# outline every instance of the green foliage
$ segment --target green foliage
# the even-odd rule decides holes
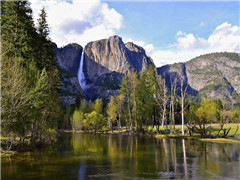
[[[211,53],[203,55],[200,55],[200,56],[193,59],[191,61],[196,59],[200,57],[214,58],[224,56],[232,60],[240,62],[238,61],[240,61],[240,57],[239,57],[238,53],[226,52],[217,52],[215,53]]]
[[[232,112],[232,116],[234,124],[235,123],[239,123],[240,121],[240,107],[239,106],[235,108],[234,108]]]
[[[156,84],[154,67],[150,66],[147,72],[142,72],[141,71],[140,76],[134,71],[130,71],[129,74],[128,74],[123,77],[119,92],[120,96],[124,97],[126,102],[126,108],[122,108],[127,110],[125,117],[127,117],[126,120],[127,125],[132,132],[133,128],[137,131],[143,132],[146,130],[145,126],[149,125],[151,122],[154,106],[154,98],[153,96],[156,90]]]
[[[32,17],[32,11],[28,2],[26,1],[2,1],[1,4],[1,41],[2,45],[1,47],[2,53],[2,57],[22,57],[22,63],[28,62],[37,57],[35,49],[34,40],[37,35],[34,25]]]
[[[154,69],[150,66],[147,72],[142,72],[140,75],[139,83],[136,89],[136,106],[137,112],[136,112],[137,126],[137,130],[140,131],[145,131],[146,129],[151,123],[154,107],[155,104],[153,95],[155,91],[156,85]],[[143,127],[146,126],[145,128]]]
[[[186,112],[185,114],[187,119],[189,122],[189,124],[193,123],[194,127],[198,130],[201,135],[201,137],[206,137],[207,134],[206,125],[218,121],[220,116],[219,115],[221,109],[220,109],[222,105],[221,106],[221,101],[217,100],[215,102],[208,99],[203,99],[200,104],[192,103],[189,108]]]
[[[99,112],[93,111],[90,113],[86,113],[85,115],[85,119],[83,120],[83,124],[85,129],[90,130],[96,132],[102,129],[105,123],[105,120],[102,114],[97,113]]]
[[[108,73],[101,76],[97,79],[96,84],[97,86],[101,86],[109,88],[113,90],[115,90],[119,89],[119,85],[121,82],[121,76],[122,76],[121,74],[116,72],[111,72],[113,73]]]
[[[112,125],[113,127],[113,124],[116,120],[117,116],[117,112],[118,108],[117,107],[116,98],[114,98],[113,95],[110,99],[110,101],[107,106],[108,123],[108,125],[109,129],[113,130]]]
[[[208,99],[203,99],[201,103],[201,106],[197,109],[196,114],[198,118],[199,122],[197,123],[203,124],[216,122],[216,118],[218,113],[218,111],[216,103],[212,102]]]
[[[75,107],[73,106],[69,106],[67,110],[63,112],[63,117],[62,117],[60,122],[59,120],[59,124],[58,127],[61,128],[66,129],[70,128],[71,123],[70,121],[75,110]]]
[[[98,113],[101,114],[103,113],[103,103],[102,99],[99,99],[99,98],[95,100],[94,110]]]
[[[72,119],[72,129],[75,130],[80,130],[82,127],[82,123],[84,119],[84,113],[80,110],[77,108],[76,108],[73,114]]]
[[[39,21],[45,22],[38,25],[43,28],[39,32],[34,26],[32,16],[32,11],[27,1],[3,1],[2,5],[1,22],[1,46],[2,74],[2,123],[3,133],[13,136],[19,136],[21,140],[24,140],[29,134],[31,143],[33,143],[37,140],[41,140],[46,141],[50,140],[49,134],[53,135],[56,127],[60,112],[58,95],[60,82],[56,61],[47,33],[48,29],[46,21],[46,14],[43,10]]]

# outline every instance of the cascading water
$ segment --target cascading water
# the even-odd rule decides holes
[[[87,89],[86,88],[86,83],[85,76],[83,71],[83,67],[84,55],[84,51],[83,49],[82,54],[80,59],[80,63],[78,73],[78,79],[79,83],[83,90]]]

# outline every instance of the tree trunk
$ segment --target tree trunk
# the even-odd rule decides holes
[[[182,115],[182,135],[184,135],[184,101],[183,103],[184,99],[183,97],[182,99],[182,113],[181,111]]]
[[[118,125],[122,133],[121,120],[121,115],[119,113],[119,118]]]
[[[132,120],[130,108],[130,104],[128,102],[128,110],[129,114],[130,126],[130,131],[134,130],[133,129],[132,126]]]
[[[111,120],[111,131],[113,134],[113,128],[112,117]]]
[[[164,107],[162,117],[162,128],[164,128],[165,118],[166,120],[166,105],[164,103]]]
[[[172,125],[173,131],[175,134],[175,113],[174,106],[174,102],[173,100],[172,107],[172,118],[171,116],[172,120]]]

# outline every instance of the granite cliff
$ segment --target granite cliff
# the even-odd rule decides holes
[[[81,54],[83,50],[83,49],[80,45],[76,44],[70,44],[61,48],[58,48],[56,44],[53,44],[53,49],[55,53],[56,56],[60,74],[61,86],[62,91],[61,95],[63,98],[63,103],[68,106],[69,105],[75,103],[75,99],[77,95],[82,96],[80,97],[85,97],[85,94],[83,90],[79,84],[77,75]]]
[[[147,70],[149,65],[153,63],[152,59],[146,55],[145,51],[143,48],[136,45],[131,42],[125,44],[119,36],[112,36],[106,39],[90,42],[83,49],[80,45],[76,44],[70,44],[62,48],[57,48],[56,45],[53,48],[56,54],[56,58],[58,59],[58,63],[60,70],[61,77],[62,87],[64,94],[64,98],[67,98],[68,104],[73,103],[76,96],[77,95],[85,96],[89,99],[94,99],[100,97],[106,100],[111,96],[117,94],[118,85],[121,83],[122,76],[127,73],[132,69],[137,70],[135,71]],[[79,68],[82,51],[84,51],[83,66],[83,70],[85,77],[86,83],[88,88],[82,89],[79,84],[77,77],[78,72]]]
[[[180,75],[178,74],[182,74],[184,78],[185,86],[188,84],[189,88],[188,93],[198,97],[198,99],[205,98],[217,98],[234,103],[239,103],[240,101],[240,55],[236,53],[229,53],[226,52],[222,53],[214,53],[200,56],[189,61],[185,63],[178,63],[170,65],[166,65],[157,69],[159,74],[166,79],[169,87],[170,77],[175,77]]]
[[[138,71],[147,69],[150,64],[154,64],[150,57],[146,56],[145,51],[143,48],[136,45],[130,42],[124,44],[122,40],[119,36],[112,36],[112,37],[88,43],[84,49],[84,68],[86,79],[90,82],[95,83],[99,77],[103,75],[108,73],[115,72],[122,74],[127,73],[132,68]]]

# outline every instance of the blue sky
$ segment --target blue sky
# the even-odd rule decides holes
[[[219,25],[225,22],[228,22],[233,25],[239,25],[239,9],[238,2],[158,2],[155,1],[151,2],[108,2],[109,5],[123,15],[124,21],[124,27],[118,33],[123,36],[129,36],[133,38],[139,39],[140,38],[146,42],[153,43],[157,46],[165,46],[174,42],[176,33],[181,30],[183,32],[196,34],[202,37],[207,38],[210,33]],[[200,24],[203,22],[202,27]]]
[[[240,52],[239,43],[240,39],[239,32],[239,1],[206,1],[202,2],[184,1],[138,1],[134,0],[130,1],[125,1],[74,0],[70,1],[50,0],[41,1],[31,0],[35,20],[41,7],[44,5],[48,13],[49,23],[51,27],[51,37],[60,47],[68,43],[75,42],[84,46],[87,42],[104,38],[107,38],[112,35],[116,34],[122,37],[125,42],[131,41],[145,48],[148,55],[152,57],[156,65],[159,66],[170,63],[187,61],[196,56],[207,53],[221,51],[229,51]]]

